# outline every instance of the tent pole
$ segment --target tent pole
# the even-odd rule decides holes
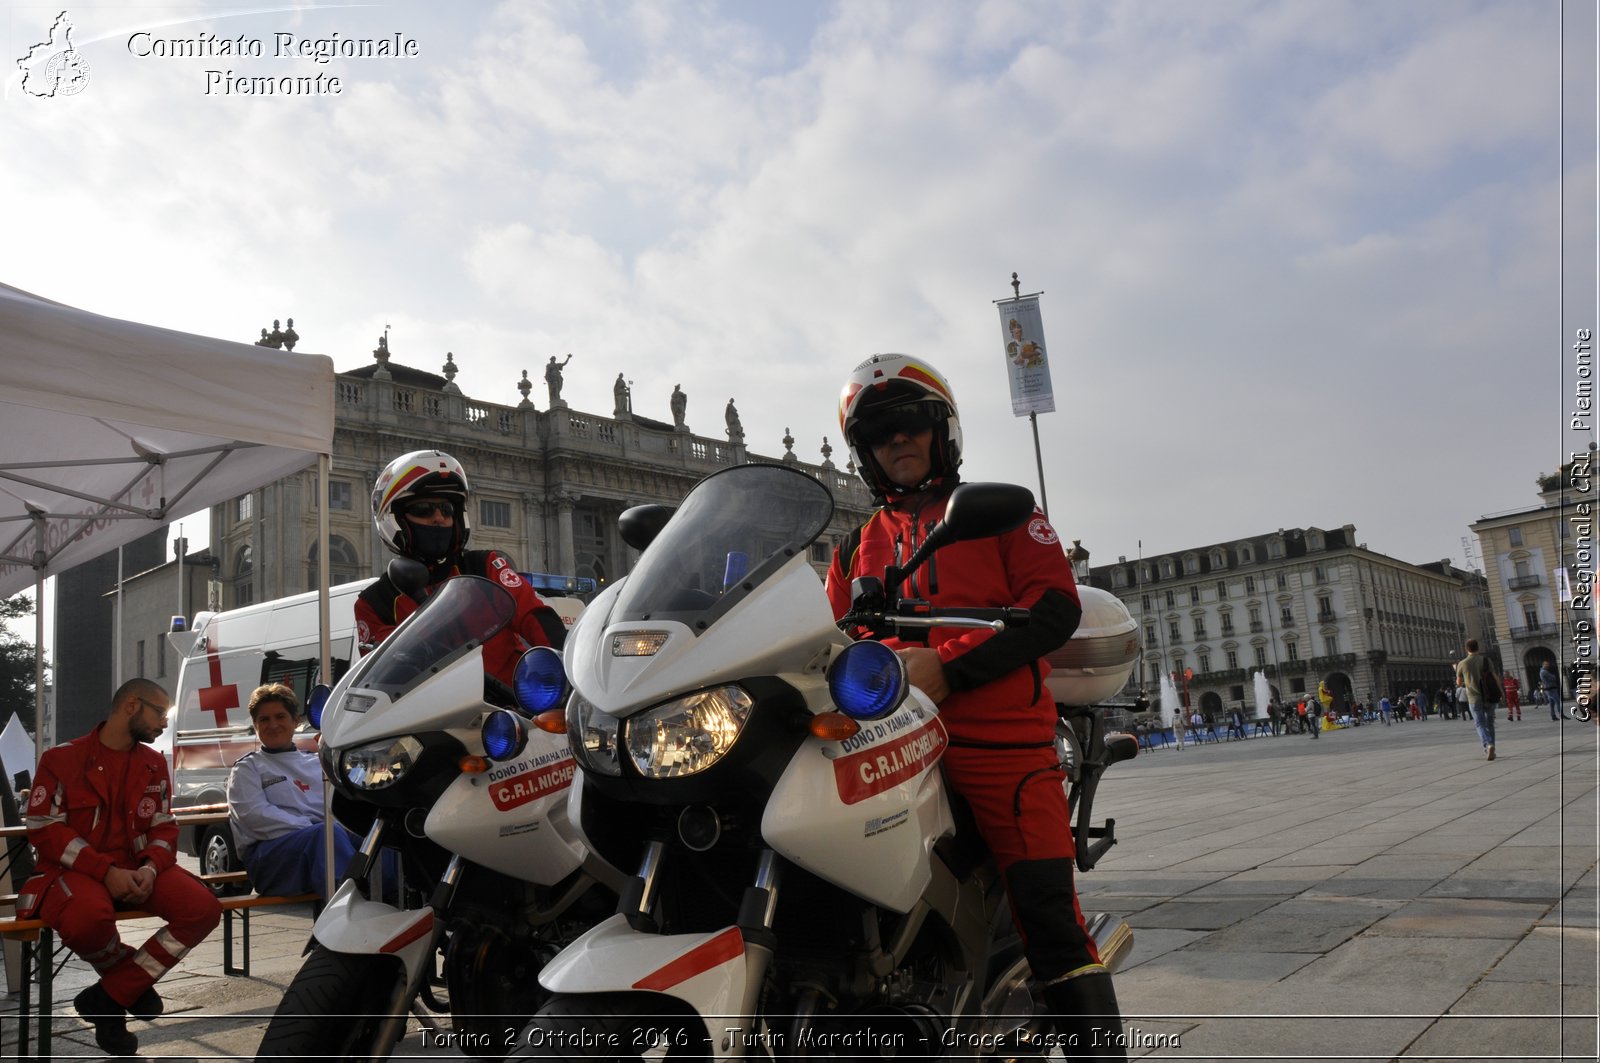
[[[35,708],[34,723],[35,755],[35,775],[38,760],[53,743],[54,720],[45,718],[43,673],[43,651],[44,631],[43,604],[46,561],[46,521],[43,513],[35,509],[31,513],[36,535],[36,548],[33,559],[36,578],[35,611],[36,616],[35,659]],[[3,784],[11,787],[13,780],[6,779]]]
[[[320,682],[332,685],[330,624],[329,557],[330,522],[328,501],[330,488],[331,453],[323,453],[318,455],[318,470],[316,495],[318,518],[318,606]],[[332,784],[324,779],[324,897],[331,898],[336,884],[335,867],[334,820],[332,813]]]

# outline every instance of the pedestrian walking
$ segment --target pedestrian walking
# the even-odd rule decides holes
[[[1560,681],[1550,661],[1547,660],[1541,664],[1539,676],[1541,690],[1545,696],[1545,703],[1549,707],[1552,721],[1564,720]]]
[[[1468,706],[1488,760],[1496,760],[1494,717],[1494,709],[1489,699],[1490,684],[1497,688],[1500,681],[1487,657],[1480,654],[1477,639],[1469,639],[1466,644],[1467,656],[1455,666],[1457,681],[1466,692]]]

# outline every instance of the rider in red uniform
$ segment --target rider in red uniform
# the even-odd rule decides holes
[[[148,1021],[165,1011],[154,984],[214,929],[222,916],[219,903],[206,885],[176,863],[177,823],[170,810],[171,785],[165,758],[149,746],[163,732],[172,701],[165,690],[150,680],[134,678],[115,691],[107,718],[87,735],[44,752],[27,806],[27,835],[38,856],[37,870],[23,885],[17,898],[17,915],[38,918],[56,930],[64,944],[91,965],[101,978],[74,998],[75,1009],[94,1026],[96,1043],[111,1055],[133,1055],[139,1039],[125,1027],[127,1013]],[[137,951],[121,940],[115,919],[118,909],[141,909],[166,921]]]
[[[380,536],[397,553],[428,566],[428,583],[423,598],[452,576],[469,575],[487,578],[507,590],[517,602],[515,620],[484,646],[485,671],[509,685],[521,654],[533,645],[561,646],[566,632],[560,617],[543,601],[503,554],[493,550],[465,551],[471,528],[469,513],[470,488],[463,467],[450,455],[433,450],[412,452],[395,459],[381,472],[372,494],[373,523]],[[378,644],[418,607],[419,601],[399,589],[385,572],[360,593],[356,604],[357,640],[363,654]]]
[[[1075,848],[1055,743],[1056,708],[1042,681],[1049,667],[1041,658],[1065,643],[1079,624],[1081,609],[1072,573],[1056,532],[1038,511],[1025,526],[992,538],[951,544],[909,577],[905,591],[936,606],[1027,607],[1031,622],[997,633],[987,629],[935,628],[925,644],[887,638],[904,660],[909,680],[937,703],[951,740],[942,762],[947,780],[971,805],[981,833],[1004,875],[1014,918],[1060,1033],[1077,1035],[1067,1058],[1125,1059],[1119,1009],[1111,979],[1086,928],[1073,882]],[[836,617],[848,611],[853,577],[881,574],[886,565],[907,558],[939,518],[958,479],[962,440],[956,402],[939,372],[903,354],[873,355],[850,375],[841,394],[840,424],[860,474],[881,504],[853,542],[835,552],[826,583]]]

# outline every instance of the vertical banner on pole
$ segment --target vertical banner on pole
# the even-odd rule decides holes
[[[1044,341],[1038,296],[1031,296],[998,303],[1007,371],[1014,416],[1055,411],[1051,377]]]

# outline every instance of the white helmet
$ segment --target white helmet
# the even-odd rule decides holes
[[[411,522],[400,515],[399,510],[405,504],[418,498],[437,497],[449,499],[455,503],[454,533],[447,553],[453,554],[465,548],[471,530],[468,502],[470,487],[463,468],[455,458],[438,450],[421,450],[406,454],[393,460],[379,475],[371,496],[371,504],[374,527],[386,543],[397,553],[430,563],[443,558],[420,556],[413,538]]]
[[[871,443],[861,438],[860,427],[888,411],[911,407],[927,415],[934,425],[935,434],[930,456],[932,465],[930,478],[942,478],[953,485],[961,461],[962,437],[957,405],[948,382],[936,369],[907,355],[894,353],[872,355],[849,375],[841,392],[839,411],[841,429],[861,478],[879,499],[913,490],[896,484],[885,475],[873,457]]]

